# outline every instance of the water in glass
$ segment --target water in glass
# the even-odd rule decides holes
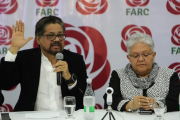
[[[67,114],[69,115],[73,115],[75,109],[75,105],[64,105],[64,108]]]
[[[156,116],[157,115],[155,119],[156,120],[164,120],[162,117],[163,113],[164,114],[166,107],[166,103],[164,98],[155,98],[155,103],[153,105]]]
[[[75,109],[76,103],[75,97],[73,96],[68,96],[64,97],[64,108],[67,114],[66,120],[67,119],[74,119],[73,114]]]

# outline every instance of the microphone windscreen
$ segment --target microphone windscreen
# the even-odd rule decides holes
[[[56,55],[56,59],[59,60],[63,60],[64,57],[62,53],[57,53]]]

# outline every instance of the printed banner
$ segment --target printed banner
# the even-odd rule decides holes
[[[155,50],[157,53],[155,60],[161,67],[168,67],[175,70],[180,78],[180,5],[180,1],[176,0],[0,0],[0,58],[5,56],[10,46],[12,37],[12,24],[15,24],[16,20],[21,19],[25,24],[25,38],[29,37],[33,37],[34,39],[29,42],[20,50],[38,47],[35,39],[35,25],[38,20],[44,16],[53,15],[61,17],[65,24],[67,37],[65,43],[65,49],[67,49],[83,55],[86,66],[88,77],[92,78],[93,80],[92,84],[95,91],[96,103],[96,109],[102,109],[104,105],[103,96],[108,85],[111,74],[112,71],[118,68],[124,68],[128,61],[126,56],[127,54],[126,42],[132,33],[140,32],[148,34],[152,37],[155,43]],[[5,98],[4,104],[0,108],[0,110],[5,112],[12,111],[18,99],[20,90],[20,86],[19,85],[7,91],[3,90],[2,92]]]

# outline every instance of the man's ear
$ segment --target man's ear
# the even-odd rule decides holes
[[[40,44],[40,38],[37,34],[36,39],[37,42],[39,46]]]

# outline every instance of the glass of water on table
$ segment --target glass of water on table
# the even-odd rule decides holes
[[[153,105],[155,114],[157,115],[155,119],[153,120],[164,120],[162,116],[164,113],[166,109],[166,102],[164,98],[155,98],[155,102],[156,101]]]
[[[68,96],[64,97],[64,108],[67,114],[67,117],[64,119],[75,119],[75,117],[73,117],[73,115],[75,108],[76,104],[76,100],[74,96]]]

